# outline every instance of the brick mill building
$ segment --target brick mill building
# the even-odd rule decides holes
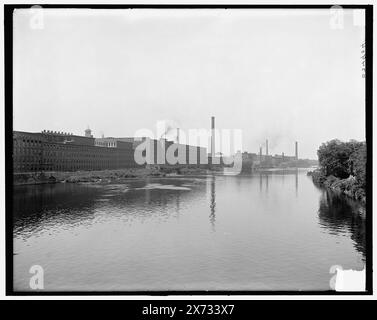
[[[115,138],[111,137],[101,138],[94,138],[89,128],[85,130],[85,136],[75,135],[71,133],[50,131],[45,130],[39,133],[35,133],[18,131],[13,131],[13,168],[15,173],[24,172],[65,171],[92,170],[120,169],[125,168],[138,167],[134,159],[134,154],[136,147],[146,138]],[[197,162],[199,165],[200,155],[206,154],[206,148],[186,145],[180,145],[185,148],[188,159],[190,153],[197,152]],[[157,163],[157,146],[160,141],[151,139],[155,147],[153,152],[155,163]],[[165,147],[169,146],[174,142],[166,141]]]
[[[93,170],[115,169],[124,168],[135,167],[133,152],[133,144],[128,142],[118,142],[114,144],[102,145],[97,144],[95,139],[91,134],[90,129],[86,129],[85,136],[74,135],[70,133],[47,131],[45,130],[40,133],[35,133],[16,131],[13,132],[13,164],[14,172],[62,171]]]

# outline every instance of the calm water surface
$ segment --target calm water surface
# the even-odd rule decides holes
[[[16,187],[14,193],[14,290],[29,290],[30,268],[33,264],[44,268],[44,290],[123,291],[146,290],[329,290],[330,270],[331,265],[340,265],[345,269],[362,270],[365,262],[365,221],[358,213],[358,204],[315,187],[305,170],[287,172],[279,171],[249,176],[211,176],[152,178],[145,180],[131,180],[125,184],[92,185],[64,184]]]

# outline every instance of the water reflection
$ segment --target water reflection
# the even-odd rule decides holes
[[[80,186],[69,184],[60,185],[54,184],[49,185],[23,186],[15,188],[13,197],[14,223],[14,230],[15,234],[20,234],[27,235],[37,231],[43,230],[47,225],[52,225],[64,227],[68,227],[78,223],[90,223],[93,217],[93,206],[99,193],[98,188],[81,185]]]
[[[295,169],[282,169],[271,171],[262,171],[257,174],[259,177],[259,191],[262,192],[263,187],[263,183],[265,183],[265,193],[269,194],[269,184],[271,179],[274,178],[280,180],[281,183],[284,188],[285,184],[285,181],[287,176],[289,181],[292,181],[291,177],[294,175],[295,191],[296,197],[298,196],[299,184],[299,176],[300,172],[299,172],[298,168]],[[243,175],[246,176],[251,176],[249,175]]]
[[[150,204],[151,202],[150,191],[151,193],[150,189],[146,188],[145,191],[145,202],[146,204]],[[151,181],[150,177],[148,176],[145,181],[146,181],[146,185],[149,185]]]
[[[269,176],[270,175],[266,174],[266,193],[268,193],[269,181]]]
[[[310,178],[301,170],[277,170],[237,176],[212,175],[196,177],[172,177],[131,180],[124,184],[93,185],[65,184],[19,187],[14,190],[14,245],[15,250],[14,263],[15,287],[19,290],[29,290],[29,265],[36,262],[47,267],[49,271],[48,289],[97,290],[165,290],[169,289],[216,290],[290,290],[317,290],[328,289],[329,267],[336,263],[350,269],[361,269],[365,250],[365,231],[364,220],[357,215],[357,206],[343,197],[338,198],[315,188]]]
[[[179,191],[176,197],[176,210],[177,216],[179,219],[180,209],[180,201],[181,201],[180,197],[180,193]]]
[[[362,208],[360,204],[342,195],[339,195],[330,191],[323,191],[323,192],[320,198],[318,215],[319,219],[319,223],[323,228],[327,229],[329,233],[336,235],[350,236],[354,243],[355,249],[363,254],[365,260],[366,249],[365,220],[359,213]]]
[[[164,179],[147,179],[138,181],[134,181],[129,184],[90,185],[82,184],[59,184],[27,186],[17,186],[14,190],[13,204],[14,234],[25,238],[51,228],[55,230],[71,228],[75,223],[83,226],[92,224],[94,219],[96,223],[112,218],[117,217],[127,222],[135,220],[142,221],[146,219],[167,220],[171,216],[178,218],[182,205],[182,197],[185,207],[195,198],[199,199],[206,194],[204,180],[196,179],[177,180],[169,179],[169,185],[164,184]],[[213,218],[216,203],[214,199]],[[214,188],[215,180],[210,185]]]
[[[212,230],[213,231],[215,231],[215,224],[216,218],[215,214],[216,208],[216,178],[214,175],[211,177],[210,184],[210,215],[209,217]]]
[[[261,193],[262,189],[262,175],[260,172],[259,177],[259,190]]]

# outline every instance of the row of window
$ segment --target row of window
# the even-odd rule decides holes
[[[77,145],[76,148],[65,147],[61,148],[50,148],[40,147],[36,148],[34,147],[30,147],[14,146],[13,150],[16,153],[39,152],[43,151],[45,153],[60,152],[60,154],[69,152],[71,155],[74,154],[94,156],[96,155],[103,156],[107,156],[117,154],[132,154],[134,150],[130,149],[126,149],[108,148],[105,149],[100,147],[91,149],[84,148],[80,148]]]
[[[51,165],[45,164],[46,165],[36,164],[24,164],[14,165],[14,171],[18,172],[21,171],[63,171],[86,170],[93,170],[114,169],[128,167],[132,167],[132,165],[128,165],[118,166],[114,164],[98,164],[77,165],[69,164],[63,165],[59,165],[55,164]]]
[[[13,154],[17,156],[28,155],[37,155],[43,157],[56,157],[61,158],[66,157],[71,159],[88,158],[106,158],[113,159],[114,157],[119,158],[134,158],[134,150],[124,150],[117,152],[91,153],[93,152],[82,152],[79,150],[75,150],[75,152],[63,150],[53,151],[48,151],[39,149],[31,148],[14,148]],[[142,150],[141,154],[144,158],[146,155],[146,150]],[[173,155],[178,156],[178,150],[175,150]],[[186,153],[186,157],[195,155],[190,153]],[[200,155],[197,152],[196,155]],[[154,153],[157,155],[157,152]]]

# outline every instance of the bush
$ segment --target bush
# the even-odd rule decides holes
[[[350,168],[352,172],[350,173],[355,175],[356,179],[360,186],[361,187],[365,189],[366,185],[366,169],[367,153],[366,146],[367,145],[363,144],[351,155],[349,162]]]
[[[317,151],[320,167],[321,174],[317,173],[315,176],[313,173],[313,181],[345,192],[355,194],[358,189],[363,189],[365,195],[366,179],[366,160],[367,156],[366,151],[366,143],[353,140],[346,142],[342,142],[336,139],[335,139],[322,144]]]
[[[338,178],[343,179],[347,178],[349,175],[353,175],[356,168],[360,171],[359,165],[360,166],[365,168],[365,163],[363,163],[362,155],[360,154],[362,149],[365,148],[365,143],[352,140],[349,142],[342,142],[339,140],[335,139],[328,142],[322,144],[317,151],[319,163],[321,167],[325,172],[326,176],[333,175]],[[366,157],[366,151],[365,154]]]
[[[310,173],[314,183],[324,186],[337,192],[342,193],[353,198],[361,201],[365,201],[366,191],[366,158],[367,160],[366,146],[365,142],[359,142],[352,140],[349,142],[342,142],[338,140],[332,140],[321,145],[317,152],[320,166],[321,167]]]
[[[322,171],[317,169],[318,170],[314,170],[311,174],[314,183],[315,183],[319,185],[323,185],[326,180],[327,177],[326,176]]]
[[[354,197],[358,200],[363,200],[366,196],[365,190],[361,188],[360,188],[356,190],[354,194]]]
[[[334,184],[339,181],[339,179],[332,175],[331,175],[327,177],[323,183],[326,187],[330,187]]]

